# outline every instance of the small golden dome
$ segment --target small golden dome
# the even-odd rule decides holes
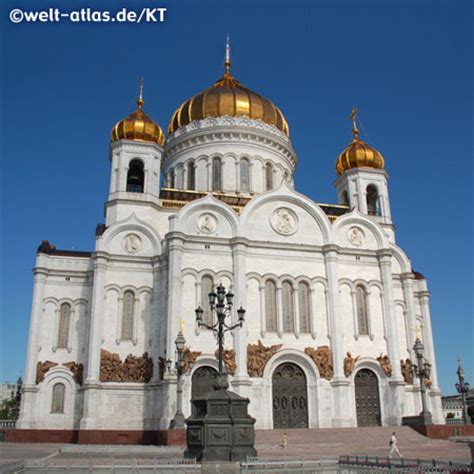
[[[363,141],[359,139],[359,132],[356,125],[356,109],[353,109],[351,117],[353,121],[353,132],[354,138],[352,142],[338,157],[336,163],[336,173],[340,175],[347,170],[355,168],[365,168],[384,169],[384,159],[378,151]]]
[[[289,137],[289,128],[283,113],[268,99],[248,89],[230,74],[230,47],[227,43],[225,66],[226,70],[223,76],[212,86],[184,102],[173,115],[168,128],[168,135],[174,132],[180,127],[188,124],[194,121],[212,117],[230,116],[234,117],[245,116],[255,120],[261,120],[266,123],[275,126]]]
[[[154,142],[162,146],[164,143],[164,135],[162,130],[159,125],[154,122],[148,115],[144,113],[142,109],[144,102],[142,96],[142,83],[140,89],[140,95],[137,103],[138,107],[136,111],[131,114],[117,123],[112,130],[111,135],[111,141],[114,142],[123,139],[142,141]]]

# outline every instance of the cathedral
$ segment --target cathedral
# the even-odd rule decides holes
[[[195,309],[201,306],[203,322],[214,323],[208,295],[220,284],[234,294],[234,308],[228,319],[238,322],[237,307],[246,309],[243,326],[226,335],[224,360],[231,390],[250,399],[249,412],[256,420],[256,428],[309,428],[400,425],[402,417],[421,412],[420,386],[411,367],[416,361],[413,348],[417,335],[424,343],[427,359],[432,365],[427,399],[435,423],[443,423],[431,324],[428,286],[422,274],[414,271],[410,259],[398,245],[391,215],[387,172],[382,154],[360,138],[355,109],[352,115],[353,140],[335,159],[337,204],[318,203],[297,191],[294,181],[297,158],[283,112],[270,100],[246,87],[234,77],[227,46],[224,75],[214,84],[182,103],[171,118],[166,135],[145,111],[141,87],[137,109],[112,128],[110,145],[110,184],[105,209],[105,222],[96,226],[94,251],[60,250],[45,239],[37,250],[25,379],[20,417],[16,428],[80,433],[142,433],[169,429],[177,408],[176,335],[184,334],[183,413],[189,417],[191,397],[209,390],[218,366],[215,334],[196,323]]]

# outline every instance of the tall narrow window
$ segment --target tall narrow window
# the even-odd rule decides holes
[[[176,185],[176,175],[174,170],[171,170],[169,174],[169,188],[170,188],[174,189]]]
[[[273,189],[273,167],[271,163],[267,163],[265,166],[265,190],[269,190]]]
[[[195,190],[195,164],[194,162],[190,162],[187,167],[187,189],[190,190]]]
[[[123,301],[122,321],[121,330],[121,340],[132,340],[133,338],[134,309],[135,309],[135,293],[129,290],[124,292]]]
[[[268,280],[265,284],[265,309],[266,331],[269,332],[276,332],[277,328],[277,317],[276,294],[276,285],[272,280]]]
[[[346,206],[349,206],[349,200],[347,191],[343,191],[341,196],[342,204]]]
[[[52,389],[52,398],[51,413],[64,413],[65,386],[61,383],[56,383]]]
[[[246,159],[241,159],[240,162],[240,190],[244,192],[248,192],[250,189],[250,168],[249,161]]]
[[[221,191],[222,189],[222,180],[221,171],[222,163],[220,158],[214,158],[212,162],[212,190],[215,191]]]
[[[209,293],[213,292],[214,288],[214,283],[212,277],[208,275],[204,275],[202,279],[201,284],[201,303],[203,311],[204,311],[203,316],[203,322],[209,325],[213,325],[213,315],[210,306],[209,297]]]
[[[368,306],[367,295],[366,291],[363,286],[359,285],[356,288],[356,307],[357,313],[358,331],[360,335],[368,335]]]
[[[366,190],[366,195],[368,214],[371,215],[380,215],[379,200],[378,191],[376,187],[372,185],[369,185]]]
[[[127,175],[127,192],[144,193],[144,166],[142,160],[135,159],[130,162],[129,169]]]
[[[294,310],[293,289],[291,283],[288,281],[284,281],[282,285],[282,294],[283,316],[283,332],[294,332]]]
[[[59,327],[58,331],[58,335],[57,348],[68,348],[69,330],[70,324],[71,306],[67,303],[63,303],[60,308]]]
[[[299,309],[300,329],[300,333],[310,333],[311,308],[310,293],[310,289],[307,283],[301,282],[298,286]]]

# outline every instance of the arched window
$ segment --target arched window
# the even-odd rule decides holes
[[[69,330],[70,325],[71,307],[69,303],[63,303],[60,308],[59,326],[58,333],[57,348],[68,348]]]
[[[273,189],[273,167],[271,163],[267,163],[265,166],[265,190],[269,190]]]
[[[169,188],[170,188],[174,189],[176,185],[176,174],[174,170],[171,170],[169,174]]]
[[[130,162],[128,171],[127,176],[127,192],[144,193],[144,166],[142,160],[135,159]]]
[[[190,190],[195,190],[195,164],[194,162],[190,162],[187,166],[187,189]]]
[[[373,185],[369,185],[366,190],[366,195],[368,214],[371,215],[380,215],[379,200],[378,192],[377,188]]]
[[[369,335],[368,320],[368,302],[367,295],[366,291],[363,286],[359,285],[356,288],[356,305],[357,313],[358,331],[359,335]]]
[[[283,332],[294,332],[294,308],[293,289],[291,283],[288,281],[284,281],[282,285],[282,289],[283,323]]]
[[[133,291],[128,290],[124,292],[123,301],[122,319],[121,332],[121,340],[132,340],[133,338],[134,308],[135,310],[135,295]]]
[[[222,163],[220,158],[214,158],[212,162],[212,190],[215,191],[221,191],[222,189],[222,177],[221,173]]]
[[[240,162],[240,190],[244,192],[248,192],[250,189],[250,165],[248,160],[246,159],[241,159]]]
[[[51,413],[64,413],[65,387],[63,383],[56,383],[52,389],[52,398]]]
[[[210,275],[206,275],[202,277],[201,286],[201,303],[203,311],[203,322],[209,325],[213,325],[213,315],[210,306],[209,297],[209,293],[214,292],[214,284],[213,279]]]
[[[276,285],[272,280],[268,280],[265,284],[265,310],[266,332],[276,332],[277,328],[277,316],[276,293]]]
[[[343,191],[341,196],[342,204],[346,206],[349,206],[349,200],[347,191]]]
[[[310,289],[307,283],[301,282],[298,286],[299,309],[300,329],[300,333],[311,333],[311,310]]]

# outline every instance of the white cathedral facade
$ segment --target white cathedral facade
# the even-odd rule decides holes
[[[428,402],[435,423],[443,423],[430,316],[429,294],[425,277],[413,271],[410,260],[397,243],[391,216],[388,177],[381,154],[360,139],[354,117],[354,139],[336,160],[338,204],[320,204],[296,191],[293,180],[297,159],[284,115],[271,101],[243,86],[231,73],[228,57],[225,74],[212,86],[183,103],[171,119],[166,139],[160,127],[144,113],[141,93],[137,110],[113,127],[110,148],[110,186],[105,208],[105,223],[97,226],[94,252],[62,251],[44,240],[37,252],[25,381],[18,429],[145,431],[168,429],[176,411],[175,341],[181,326],[186,342],[183,383],[184,415],[189,416],[191,395],[207,389],[217,368],[216,341],[211,331],[197,327],[194,310],[202,305],[205,319],[212,321],[207,294],[220,282],[234,293],[235,309],[242,305],[246,310],[244,326],[226,337],[225,362],[231,390],[250,399],[249,412],[256,420],[256,428],[333,427],[401,424],[401,417],[421,412],[420,388],[410,369],[417,330],[425,346],[427,359],[432,365]]]

